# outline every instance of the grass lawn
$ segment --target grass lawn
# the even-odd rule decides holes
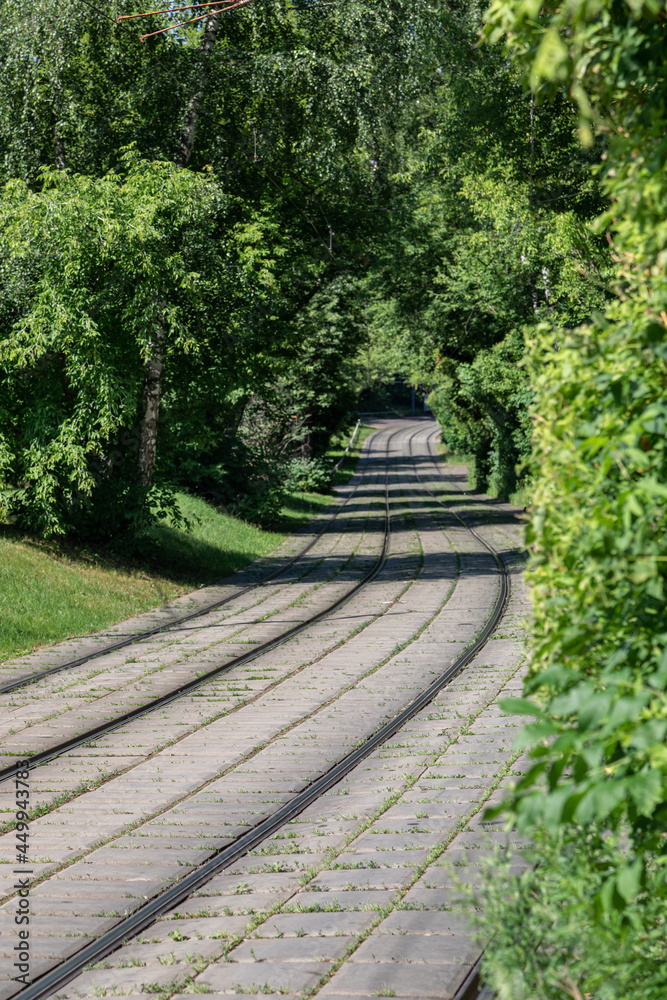
[[[286,536],[330,504],[332,498],[319,494],[295,493],[288,498],[279,521],[268,531],[222,513],[201,499],[185,494],[178,495],[184,512],[194,524],[189,534],[164,524],[153,528],[150,538],[126,561],[83,547],[16,536],[10,527],[0,528],[0,661],[72,636],[89,633],[156,606],[183,593],[222,578],[275,548]],[[373,428],[362,427],[335,481],[344,482],[353,474],[361,445]],[[342,454],[350,433],[334,443],[328,456],[334,464]]]

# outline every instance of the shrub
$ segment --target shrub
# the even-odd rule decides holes
[[[332,479],[332,469],[329,462],[322,458],[306,458],[299,457],[291,459],[287,464],[286,469],[285,485],[286,489],[304,492],[313,492],[326,493],[330,492]]]
[[[664,904],[664,871],[656,864],[648,868],[645,890],[630,902],[623,913],[613,909],[600,915],[597,901],[609,872],[624,867],[626,856],[617,839],[602,834],[598,828],[575,828],[569,838],[549,834],[543,827],[535,832],[535,846],[522,853],[532,866],[518,875],[510,871],[517,854],[499,852],[488,858],[481,887],[468,900],[484,912],[482,940],[486,946],[484,976],[500,1000],[581,1000],[588,996],[600,1000],[662,1000],[667,993],[667,940]]]
[[[490,485],[502,498],[507,498],[516,488],[530,450],[530,424],[527,410],[533,394],[526,373],[521,365],[525,352],[523,333],[514,331],[501,342],[488,350],[481,350],[473,362],[451,365],[451,375],[447,382],[429,395],[428,403],[440,423],[443,439],[452,451],[473,454],[475,458],[475,489],[484,492]]]

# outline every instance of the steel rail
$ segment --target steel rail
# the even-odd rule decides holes
[[[221,850],[176,884],[159,893],[94,941],[85,946],[54,969],[45,973],[17,995],[22,1000],[43,1000],[67,984],[89,965],[102,959],[149,926],[159,917],[182,901],[298,815],[351,772],[357,765],[396,733],[415,715],[428,705],[433,699],[481,650],[497,627],[504,613],[509,596],[510,582],[508,568],[499,561],[500,577],[499,592],[490,615],[481,632],[471,645],[450,664],[442,673],[391,720],[382,726],[359,747],[342,758],[328,771],[305,788],[271,815]],[[389,521],[389,511],[387,502],[387,528]]]
[[[176,626],[212,612],[243,595],[261,587],[273,580],[299,561],[329,529],[356,493],[360,483],[354,489],[306,546],[290,557],[280,566],[256,582],[248,585],[215,602],[147,630],[129,636],[77,658],[0,685],[0,695],[36,682],[44,677],[81,665],[89,661],[164,632]],[[377,431],[366,440],[370,443],[379,432]]]
[[[482,952],[463,980],[452,1000],[495,1000],[495,994],[493,994],[489,987],[481,982],[481,969],[484,958],[484,953]]]
[[[345,594],[323,609],[277,636],[181,685],[166,694],[153,699],[109,721],[87,730],[80,734],[38,753],[18,759],[15,763],[0,769],[0,782],[12,777],[27,765],[31,769],[49,762],[78,747],[116,730],[126,724],[167,705],[189,692],[195,690],[212,679],[248,662],[281,645],[339,609],[364,588],[377,576],[386,562],[390,533],[390,519],[388,497],[389,447],[394,437],[402,431],[400,427],[389,436],[386,443],[385,460],[387,464],[385,474],[383,543],[379,556],[371,570]]]
[[[507,575],[509,572],[506,562],[500,553],[488,542],[455,511],[449,507],[441,498],[428,487],[420,475],[414,463],[415,475],[424,488],[434,500],[447,510],[469,531],[474,535],[477,539],[492,555],[498,566],[502,568]],[[431,446],[432,443],[439,434],[439,430],[433,432],[427,439],[427,444],[433,465],[437,468],[436,462],[439,461],[439,457],[434,455]],[[457,491],[464,495],[470,495],[455,484],[454,484]]]
[[[484,951],[482,951],[455,994],[452,1000],[495,1000],[495,995],[491,989],[481,981],[481,969],[484,958]],[[432,445],[439,434],[439,429],[430,434],[427,440],[427,445],[433,464],[436,469],[440,459],[433,451]],[[471,528],[467,524],[466,526],[492,553],[496,559],[501,559],[507,572],[507,564],[497,551]],[[423,487],[442,505],[446,507],[445,503],[434,494],[427,486]],[[469,495],[468,491],[461,489],[458,485],[454,484],[457,491],[464,495]],[[462,524],[466,523],[456,512],[452,511]],[[417,471],[417,476],[424,485]]]

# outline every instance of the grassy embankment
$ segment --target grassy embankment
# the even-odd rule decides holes
[[[439,440],[437,447],[441,460],[446,464],[467,466],[468,474],[467,488],[471,490],[475,477],[475,459],[473,454],[457,454],[450,452],[446,444]],[[514,506],[526,508],[532,502],[532,491],[530,483],[510,494],[508,502]],[[487,494],[493,497],[499,495],[490,488]]]
[[[108,553],[61,543],[17,536],[10,527],[0,527],[0,661],[74,635],[93,632],[158,605],[194,588],[216,581],[272,550],[290,533],[330,504],[330,497],[312,493],[296,493],[289,496],[280,519],[268,531],[223,513],[199,498],[180,493],[181,508],[192,523],[192,530],[187,533],[164,524],[153,529],[150,542],[128,560],[111,557]],[[360,453],[360,446],[373,429],[364,425],[334,481],[338,485],[351,477]],[[332,445],[328,457],[333,464],[341,457],[350,433]]]

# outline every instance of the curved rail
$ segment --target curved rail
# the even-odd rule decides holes
[[[484,952],[482,952],[454,996],[452,1000],[495,1000],[495,995],[488,986],[481,982],[481,969],[484,958]],[[494,556],[497,562],[502,561],[506,573],[508,573],[507,565],[502,556],[473,529],[466,525],[468,529],[479,539]],[[440,457],[434,454],[432,446],[440,433],[439,429],[431,434],[427,440],[427,446],[432,457],[434,466]],[[443,506],[447,506],[423,483],[415,467],[415,473],[431,496]],[[465,496],[469,494],[454,483],[456,489]],[[461,523],[466,523],[456,512],[452,511]]]
[[[254,583],[241,588],[226,597],[152,628],[129,636],[74,659],[63,663],[16,679],[0,685],[0,694],[9,692],[36,682],[44,677],[70,669],[117,650],[152,637],[191,620],[210,613],[243,595],[263,586],[283,573],[301,559],[329,529],[355,494],[358,485],[343,502],[306,546],[290,557],[280,566]],[[359,421],[343,458],[347,454],[359,425]]]
[[[173,690],[119,716],[36,754],[24,758],[0,770],[0,781],[10,778],[27,765],[30,769],[45,764],[80,746],[100,737],[167,705],[215,678],[281,645],[337,610],[368,585],[378,574],[386,561],[390,534],[390,518],[388,498],[388,479],[389,467],[387,463],[385,479],[384,504],[385,508],[383,541],[380,555],[371,570],[345,594],[320,611],[277,636],[183,684]],[[400,428],[387,438],[385,458],[388,459],[390,442],[400,432]]]
[[[223,848],[176,884],[159,893],[94,941],[45,974],[17,995],[23,1000],[44,1000],[68,983],[87,966],[100,960],[150,925],[160,916],[181,902],[188,896],[293,819],[346,776],[365,758],[395,734],[415,715],[429,704],[433,699],[481,650],[497,627],[505,611],[510,589],[509,571],[502,561],[496,560],[501,574],[499,592],[487,622],[475,641],[390,721],[382,726],[359,746],[267,818]],[[387,502],[386,523],[386,539],[389,531],[389,511]],[[466,530],[476,533],[459,517]],[[459,1000],[474,1000],[471,993]],[[480,538],[481,542],[492,552],[492,547]],[[377,564],[374,575],[380,570]],[[412,437],[408,443],[411,451]]]

